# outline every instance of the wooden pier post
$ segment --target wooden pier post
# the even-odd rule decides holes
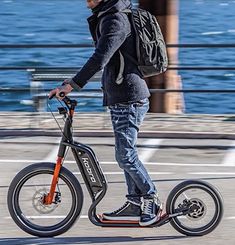
[[[139,0],[139,7],[147,10],[156,16],[167,44],[178,44],[178,0]],[[150,112],[165,113],[182,113],[184,110],[184,102],[182,93],[152,93],[150,100]],[[181,80],[179,75],[177,71],[173,70],[169,70],[163,74],[145,79],[150,89],[181,89]],[[178,48],[169,48],[168,51],[169,64],[176,66],[178,63]]]

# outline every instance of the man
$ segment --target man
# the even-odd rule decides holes
[[[148,88],[141,76],[137,66],[129,57],[136,57],[134,32],[129,21],[127,13],[122,12],[126,9],[131,8],[131,4],[129,0],[87,0],[87,6],[92,10],[93,14],[88,20],[90,31],[96,46],[94,53],[78,73],[73,78],[66,80],[62,86],[51,91],[49,96],[55,95],[59,98],[60,92],[69,93],[74,89],[77,90],[81,89],[94,74],[103,69],[102,82],[102,87],[104,95],[103,102],[104,106],[109,106],[115,138],[115,153],[116,159],[120,167],[124,170],[128,191],[127,200],[123,206],[114,212],[103,214],[103,218],[109,220],[138,220],[141,226],[148,226],[159,220],[161,211],[161,205],[157,197],[156,189],[141,161],[139,160],[136,147],[137,136],[140,126],[149,107],[148,97],[150,96]]]

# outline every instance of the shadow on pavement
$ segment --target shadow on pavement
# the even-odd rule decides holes
[[[191,237],[180,235],[178,236],[170,236],[138,237],[123,236],[103,237],[69,237],[47,238],[0,238],[0,244],[3,245],[22,245],[34,245],[45,244],[49,245],[70,244],[90,244],[94,243],[98,244],[109,243],[113,243],[117,242],[118,243],[127,242],[134,243],[140,241],[158,241],[169,240],[184,239],[188,238],[189,239]]]

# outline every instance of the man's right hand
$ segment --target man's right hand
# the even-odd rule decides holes
[[[63,83],[63,85],[54,89],[49,92],[49,96],[48,94],[49,99],[54,97],[55,95],[58,99],[62,100],[64,97],[65,96],[70,93],[73,89],[71,85],[68,83]],[[64,93],[64,96],[62,97],[61,98],[61,93]]]

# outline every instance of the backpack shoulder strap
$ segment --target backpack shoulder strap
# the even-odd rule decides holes
[[[138,61],[130,55],[127,53],[125,53],[125,56],[132,62],[136,65],[138,65]],[[133,14],[133,10],[134,11],[137,9],[133,9],[127,8],[125,9],[120,12],[125,13],[128,15],[129,14]],[[129,18],[131,24],[134,29],[135,29],[135,28],[132,23],[132,19],[131,18],[133,17]]]
[[[129,8],[125,9],[119,12],[126,13],[129,14],[127,13],[132,13],[132,9],[127,9]]]

